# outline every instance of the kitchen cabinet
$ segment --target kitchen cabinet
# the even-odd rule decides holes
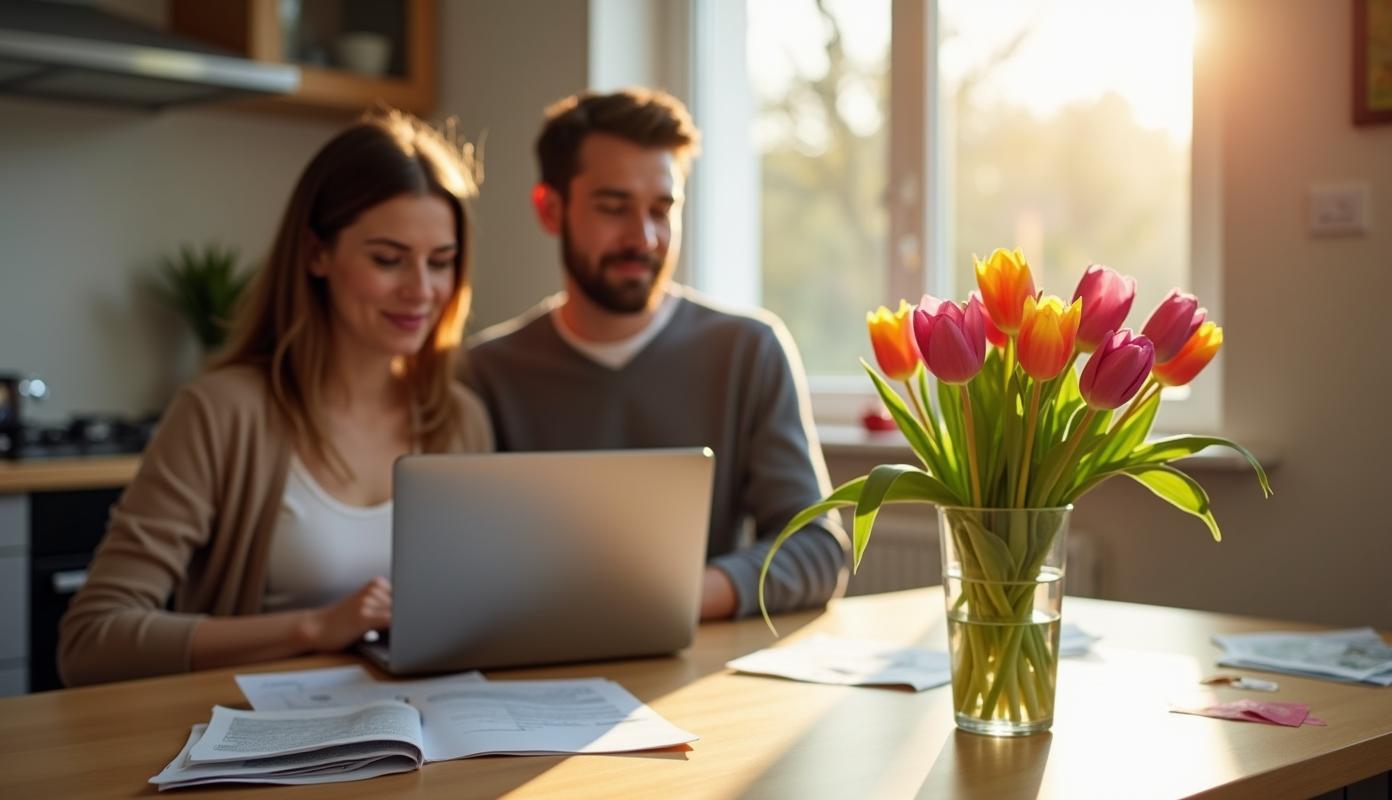
[[[29,567],[28,558],[29,524],[27,498],[23,495],[0,494],[0,697],[21,694],[28,691],[29,611]]]
[[[301,87],[292,94],[267,100],[245,101],[253,105],[334,111],[358,114],[381,103],[422,115],[432,112],[436,101],[436,0],[172,0],[169,22],[175,33],[232,50],[254,60],[294,64],[301,68]]]

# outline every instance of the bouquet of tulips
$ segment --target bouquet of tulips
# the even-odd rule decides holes
[[[1108,478],[1123,474],[1206,524],[1216,541],[1221,534],[1202,486],[1170,463],[1215,445],[1236,449],[1253,466],[1265,495],[1271,490],[1260,464],[1245,448],[1220,437],[1187,435],[1147,441],[1163,387],[1187,385],[1212,360],[1222,345],[1222,332],[1192,295],[1173,290],[1152,312],[1139,335],[1123,326],[1134,299],[1136,281],[1102,265],[1087,267],[1070,301],[1037,292],[1023,252],[997,249],[986,260],[974,259],[978,288],[962,303],[925,296],[915,308],[902,301],[894,313],[883,306],[866,317],[879,371],[861,362],[920,463],[884,465],[839,487],[820,502],[797,514],[777,537],[764,562],[764,574],[782,542],[813,519],[837,508],[854,507],[853,568],[859,566],[881,504],[903,502],[938,504],[944,515],[966,582],[955,604],[990,609],[1001,618],[1028,619],[1033,612],[1033,586],[1060,534],[1056,515],[1022,513],[1064,509]],[[990,714],[1000,699],[1017,696],[1024,709],[1031,693],[1051,699],[1053,674],[1037,631],[1012,641],[965,642],[965,653],[977,661],[959,696],[959,706]],[[1008,588],[984,586],[988,578]]]

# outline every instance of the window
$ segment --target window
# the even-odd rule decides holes
[[[1099,261],[1137,278],[1140,289],[1128,324],[1138,328],[1157,301],[1175,285],[1195,291],[1218,316],[1214,186],[1211,133],[1193,139],[1195,9],[1191,3],[1132,0],[693,0],[693,106],[707,141],[695,175],[691,280],[706,291],[734,302],[764,305],[784,319],[798,344],[816,396],[819,419],[854,417],[865,406],[869,388],[855,360],[871,357],[862,312],[927,292],[962,299],[975,284],[971,258],[998,246],[1022,246],[1043,289],[1067,297],[1086,264]],[[1202,428],[1217,427],[1216,369],[1194,384],[1195,401],[1169,422]],[[747,46],[743,65],[730,65],[728,45],[740,31]],[[758,259],[731,254],[732,241]]]

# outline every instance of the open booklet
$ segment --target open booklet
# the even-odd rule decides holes
[[[358,706],[258,711],[215,707],[209,724],[195,726],[179,755],[151,781],[162,790],[213,783],[255,783],[298,784],[356,780],[419,768],[422,763],[497,754],[526,755],[626,752],[670,747],[695,741],[697,737],[667,721],[616,683],[598,679],[570,680],[441,682],[431,690],[411,696],[411,703],[382,698]]]

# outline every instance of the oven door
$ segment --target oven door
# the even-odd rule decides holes
[[[89,553],[31,559],[30,576],[30,654],[29,691],[34,692],[62,688],[57,668],[57,652],[59,624],[72,598],[86,581],[86,569],[91,559]]]

